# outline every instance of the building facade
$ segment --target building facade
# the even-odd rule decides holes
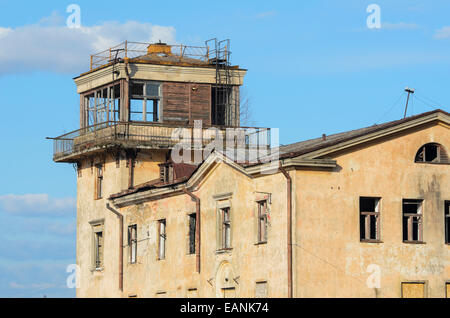
[[[450,295],[450,164],[448,153],[450,146],[450,113],[439,110],[383,124],[279,147],[272,160],[238,160],[224,151],[208,149],[209,141],[220,136],[228,140],[225,129],[239,126],[239,89],[246,71],[228,63],[229,43],[215,42],[212,50],[208,45],[203,59],[174,53],[176,48],[161,43],[149,45],[145,54],[134,57],[114,57],[114,49],[108,64],[97,66],[93,56],[92,70],[75,79],[80,97],[80,130],[55,139],[54,161],[75,163],[77,167],[77,264],[80,268],[80,286],[77,290],[77,297],[443,297]],[[258,148],[267,137],[267,128],[242,128],[244,154],[252,150],[251,137],[258,133]],[[199,150],[201,160],[180,162],[173,159],[176,153],[192,158]],[[177,149],[182,135],[192,142],[192,147]],[[204,124],[200,128],[193,126],[198,119]]]

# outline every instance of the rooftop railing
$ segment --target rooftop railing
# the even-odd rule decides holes
[[[140,56],[146,55],[148,46],[152,43],[135,42],[125,41],[104,51],[91,55],[90,68],[92,70],[109,63],[117,59],[122,59],[126,57],[131,59]],[[188,46],[180,44],[168,45],[170,48],[172,56],[176,56],[180,58],[192,58],[201,60],[208,63],[212,52],[208,46],[200,47],[202,46]]]
[[[208,145],[213,141],[221,141],[223,149],[231,147],[260,148],[270,148],[270,128],[245,127],[204,126],[200,129],[193,126],[183,126],[159,123],[147,122],[105,122],[77,130],[52,139],[54,151],[53,159],[56,161],[69,161],[82,154],[90,151],[94,151],[109,146],[119,146],[131,148],[166,149],[171,149],[178,144],[185,144],[194,147],[204,147]]]

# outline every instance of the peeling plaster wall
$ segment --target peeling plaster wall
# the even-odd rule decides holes
[[[185,194],[122,209],[125,215],[127,224],[138,224],[138,240],[144,240],[138,244],[138,264],[125,264],[124,296],[136,294],[140,297],[155,297],[157,292],[166,292],[168,297],[187,297],[188,289],[197,288],[199,297],[222,297],[222,288],[235,287],[237,297],[254,297],[256,281],[268,281],[268,292],[270,297],[281,297],[287,294],[286,256],[285,239],[286,228],[285,224],[286,194],[279,196],[278,191],[285,188],[285,180],[283,176],[277,175],[256,179],[249,178],[225,164],[218,164],[209,174],[195,194],[201,199],[201,274],[196,273],[195,255],[188,255],[188,213],[195,213],[195,203]],[[218,203],[214,196],[232,192],[228,200],[231,208],[232,236],[232,251],[218,254],[216,240],[216,212]],[[271,209],[271,223],[268,234],[268,244],[256,245],[257,239],[255,217],[256,210],[255,193],[259,190],[274,193]],[[167,243],[166,243],[166,260],[157,260],[157,221],[166,218]]]
[[[450,165],[419,164],[414,162],[415,155],[420,146],[430,142],[437,142],[450,150],[450,136],[448,127],[436,125],[413,130],[408,134],[398,135],[378,143],[374,143],[332,156],[340,167],[333,172],[296,170],[296,209],[297,213],[295,234],[296,286],[295,297],[401,297],[401,282],[414,281],[427,281],[427,293],[429,297],[445,297],[445,282],[450,280],[450,245],[445,245],[444,232],[444,200],[450,200]],[[376,244],[359,242],[359,196],[381,197],[381,239],[384,243]],[[402,242],[402,199],[423,199],[423,212],[424,216],[423,233],[425,244],[407,244]],[[381,270],[381,288],[377,290],[368,288],[367,283],[370,273],[366,272],[369,264],[378,264]]]

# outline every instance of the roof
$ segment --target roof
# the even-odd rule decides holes
[[[293,158],[342,143],[380,131],[409,122],[417,122],[417,120],[422,118],[427,119],[427,122],[434,119],[431,115],[440,113],[450,117],[450,113],[439,109],[394,121],[350,131],[329,135],[325,139],[322,137],[299,142],[279,147],[279,159],[284,159]],[[111,199],[122,197],[130,194],[153,189],[176,185],[187,182],[197,171],[204,168],[200,168],[211,158],[207,157],[201,164],[197,166],[186,164],[174,164],[174,170],[176,174],[176,178],[170,183],[161,182],[159,179],[150,181],[137,186],[133,189],[127,190],[111,196]],[[258,164],[246,164],[233,163],[238,167],[245,172],[248,167],[260,165]],[[214,151],[213,154],[219,153],[227,158],[225,154],[221,154],[220,151]]]
[[[388,128],[436,113],[443,113],[448,116],[450,116],[450,114],[440,109],[437,109],[432,111],[413,116],[407,117],[406,118],[377,125],[377,124],[367,127],[355,130],[348,131],[327,136],[308,140],[290,144],[284,146],[280,146],[279,150],[280,154],[280,158],[287,158],[299,156],[347,141],[356,138]]]
[[[125,190],[118,193],[110,196],[111,199],[118,198],[123,196],[148,190],[152,189],[165,187],[167,186],[179,184],[184,182],[189,179],[196,170],[198,166],[184,163],[172,163],[174,171],[174,179],[168,182],[161,181],[161,178],[151,180],[136,186],[130,189]]]

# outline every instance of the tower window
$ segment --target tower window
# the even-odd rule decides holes
[[[422,232],[423,227],[422,200],[403,200],[403,242],[422,242],[423,230]]]
[[[159,119],[159,112],[161,95],[160,90],[160,84],[153,82],[146,82],[132,81],[130,87],[130,121],[138,121],[157,122]]]
[[[420,163],[449,163],[449,159],[447,154],[443,146],[439,144],[435,143],[428,143],[430,144],[423,145],[418,151],[415,158],[415,162]]]

